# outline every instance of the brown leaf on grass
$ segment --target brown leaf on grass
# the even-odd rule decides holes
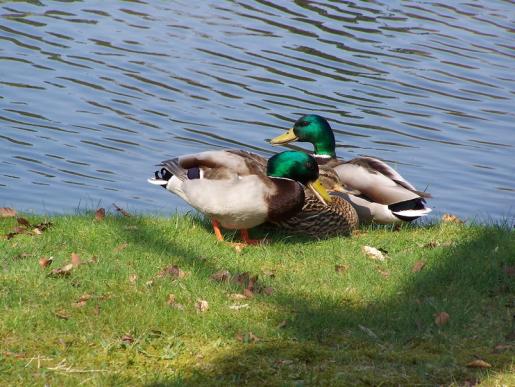
[[[168,294],[166,303],[169,305],[172,305],[176,303],[176,298],[174,294],[170,293],[171,294]]]
[[[0,217],[15,217],[16,215],[16,210],[12,209],[13,208],[1,207],[0,210]]]
[[[76,302],[72,303],[72,307],[79,308],[83,307],[86,303],[87,301],[91,299],[92,296],[90,294],[86,293],[82,295]]]
[[[202,313],[206,312],[209,308],[209,305],[207,301],[205,300],[198,299],[196,303],[195,302],[195,307],[198,312]]]
[[[31,225],[34,227],[33,231],[34,233],[36,229],[38,230],[37,232],[40,233],[41,233],[45,231],[49,228],[53,226],[53,223],[51,222],[42,222],[40,223],[35,225]]]
[[[381,276],[383,276],[385,278],[389,278],[390,274],[390,272],[386,270],[384,270],[377,268],[377,270]]]
[[[127,211],[113,203],[114,208],[124,216],[126,217],[130,217],[130,215]]]
[[[444,312],[440,312],[434,315],[435,319],[435,324],[441,327],[447,324],[449,320],[450,317],[448,313]]]
[[[235,338],[239,341],[243,343],[247,343],[256,342],[260,340],[258,337],[251,332],[249,332],[244,334],[240,333],[235,334]]]
[[[338,273],[344,273],[349,269],[349,265],[345,264],[336,264],[335,267],[335,271]]]
[[[228,282],[231,276],[230,272],[226,270],[221,270],[211,275],[209,278],[215,281],[220,282]]]
[[[39,260],[39,264],[41,268],[45,268],[49,266],[53,261],[53,257],[45,258],[47,257],[41,257]]]
[[[234,304],[236,305],[231,305],[230,304],[229,309],[234,310],[238,310],[246,308],[250,307],[249,306],[249,304]]]
[[[379,249],[369,246],[362,246],[362,251],[365,255],[371,259],[376,260],[383,262],[387,259],[386,258],[384,254]]]
[[[504,269],[505,274],[506,274],[510,277],[514,277],[515,275],[515,266],[505,266]]]
[[[34,228],[32,231],[33,234],[36,235],[42,235],[43,232],[38,228]]]
[[[98,208],[95,213],[95,220],[98,221],[102,221],[105,217],[105,209],[103,208]]]
[[[81,263],[81,260],[79,255],[73,252],[72,254],[71,252],[71,263],[74,267],[78,267]]]
[[[52,270],[48,275],[48,276],[53,277],[62,277],[69,276],[74,268],[73,263],[72,265],[71,263],[66,265],[61,268],[57,268]]]
[[[416,261],[412,268],[412,272],[415,273],[419,272],[426,266],[426,262],[422,260],[417,260],[419,261]]]
[[[467,367],[472,368],[483,368],[481,369],[487,368],[491,368],[492,366],[492,365],[483,360],[479,359],[475,359],[466,364]]]
[[[262,289],[262,293],[269,296],[273,294],[274,290],[272,287],[266,287]]]
[[[19,254],[13,257],[13,260],[17,260],[27,258],[33,256],[29,253],[23,253]]]
[[[124,242],[125,243],[122,243],[117,246],[113,249],[113,252],[118,253],[116,252],[121,252],[123,250],[128,247],[128,243]]]
[[[496,345],[495,346],[492,352],[495,353],[501,353],[512,349],[512,345],[508,344],[504,344],[500,343]]]
[[[249,289],[244,289],[243,291],[243,295],[247,298],[252,298],[254,295],[253,291]]]
[[[138,275],[136,274],[133,274],[129,275],[129,281],[131,284],[135,284],[138,278]]]
[[[122,336],[121,341],[125,344],[132,344],[135,340],[132,335],[126,334]]]
[[[244,272],[236,275],[232,278],[232,282],[236,284],[241,286],[248,282],[250,277],[250,275],[248,272]]]
[[[163,277],[167,276],[171,277],[175,279],[180,279],[184,278],[187,274],[181,269],[176,265],[166,267],[157,274],[157,277]]]
[[[22,217],[20,217],[16,219],[18,224],[20,224],[20,225],[25,227],[29,227],[31,226],[29,221],[26,219]]]
[[[429,248],[431,249],[439,246],[441,244],[437,241],[431,241],[427,243],[421,246],[425,248]]]
[[[63,309],[62,309],[55,311],[54,314],[57,318],[65,320],[67,320],[71,317],[69,313],[65,310]]]
[[[442,222],[448,223],[452,223],[463,224],[464,222],[456,216],[451,214],[446,213],[441,217]]]

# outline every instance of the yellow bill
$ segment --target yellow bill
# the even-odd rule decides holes
[[[308,186],[322,203],[326,204],[326,205],[332,201],[332,200],[329,194],[325,188],[324,188],[319,179],[316,180],[316,181],[309,183],[308,182]]]
[[[298,137],[295,135],[293,127],[289,131],[272,139],[270,142],[272,145],[276,145],[283,144],[298,140]]]

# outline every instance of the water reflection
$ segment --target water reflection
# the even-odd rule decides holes
[[[513,5],[503,1],[481,1],[469,3],[351,1],[342,3],[313,1],[277,2],[264,1],[152,2],[0,2],[0,155],[0,205],[45,212],[71,212],[79,206],[109,205],[114,201],[133,210],[170,213],[182,202],[144,183],[156,162],[173,155],[215,148],[237,147],[269,155],[279,150],[265,143],[303,114],[313,112],[326,116],[335,128],[339,156],[373,155],[389,162],[417,186],[433,193],[432,205],[439,211],[448,211],[470,217],[487,215],[493,219],[514,215],[513,150],[515,146],[513,100],[515,85],[512,39]]]

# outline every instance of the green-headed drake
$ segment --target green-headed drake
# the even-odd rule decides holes
[[[271,157],[268,162],[260,156],[248,152],[236,150],[223,150],[219,151],[208,151],[179,157],[164,161],[160,164],[161,168],[149,182],[158,185],[177,195],[199,211],[211,218],[216,238],[223,241],[220,227],[240,230],[242,238],[247,244],[254,244],[258,242],[249,238],[247,230],[265,222],[280,222],[291,218],[300,212],[307,201],[304,187],[314,195],[308,200],[319,203],[322,209],[328,206],[334,201],[320,183],[317,162],[313,157],[303,152],[293,151],[282,152]]]
[[[361,223],[373,222],[382,224],[397,223],[403,221],[411,221],[432,212],[426,205],[425,198],[431,198],[430,194],[419,191],[392,168],[382,161],[371,157],[358,157],[348,161],[339,160],[336,156],[334,132],[326,119],[318,115],[311,114],[300,117],[288,132],[272,139],[271,143],[275,145],[288,143],[296,141],[303,142],[311,142],[314,146],[314,156],[321,167],[334,169],[343,184],[347,189],[343,190],[339,195],[352,203],[358,214]]]

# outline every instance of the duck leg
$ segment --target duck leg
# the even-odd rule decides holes
[[[220,225],[218,221],[214,219],[211,219],[211,221],[215,235],[217,239],[218,240],[223,242],[224,240],[223,236],[220,229]]]
[[[250,239],[249,234],[247,229],[240,229],[240,234],[245,244],[250,245],[257,245],[263,243],[264,240]]]

